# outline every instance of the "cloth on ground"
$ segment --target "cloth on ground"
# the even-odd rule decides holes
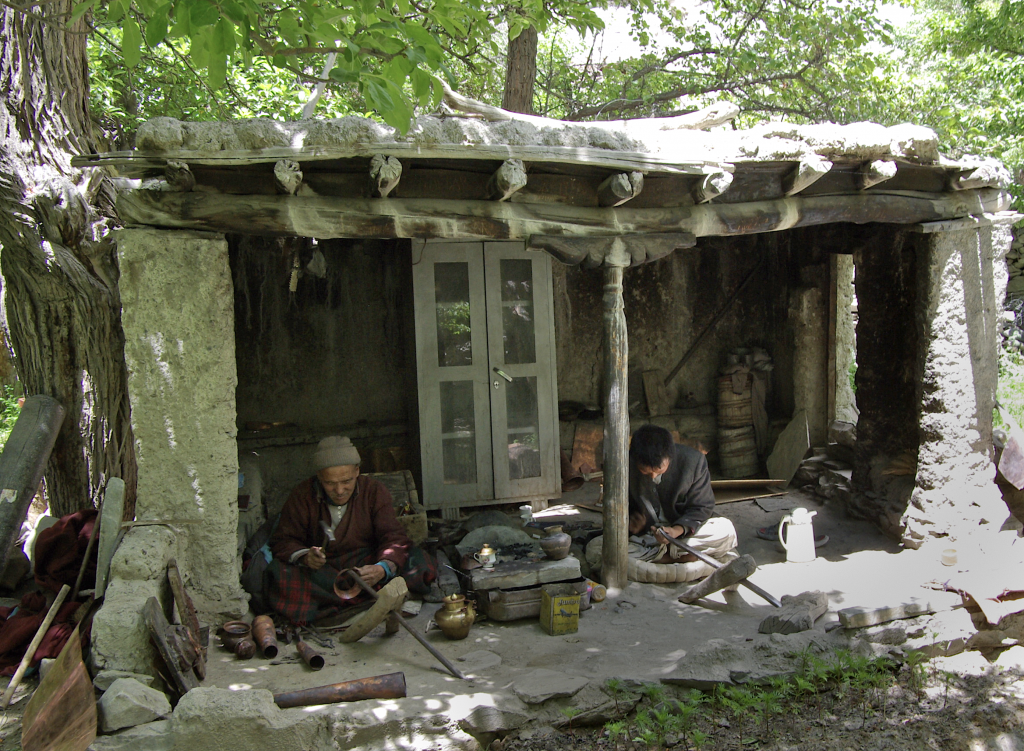
[[[703,524],[695,535],[680,540],[698,551],[719,560],[729,557],[728,554],[738,546],[738,540],[735,528],[729,519],[722,517],[713,517]],[[628,540],[628,555],[632,558],[645,561],[658,561],[668,552],[673,558],[681,558],[686,552],[675,546],[657,543],[653,535],[638,536],[633,534]]]
[[[35,578],[38,585],[55,592],[59,591],[62,585],[74,586],[86,552],[90,536],[97,519],[97,509],[86,509],[61,518],[58,522],[41,532],[35,544]],[[81,585],[82,590],[95,588],[97,564],[97,546],[94,545]]]
[[[13,608],[0,607],[0,675],[13,675],[33,637],[44,619],[50,604],[42,591],[25,594],[19,605]],[[36,651],[30,664],[35,667],[44,658],[54,658],[58,656],[77,625],[73,621],[73,617],[81,603],[76,601],[62,603],[54,620]],[[87,631],[82,634],[83,641],[88,641]]]

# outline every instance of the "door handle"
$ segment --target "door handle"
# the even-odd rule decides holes
[[[513,378],[498,367],[494,367],[492,372],[494,372],[505,380],[509,383],[513,383]]]

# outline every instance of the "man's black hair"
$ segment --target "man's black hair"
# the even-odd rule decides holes
[[[665,459],[670,459],[674,457],[674,439],[667,429],[649,424],[640,427],[633,434],[629,451],[630,457],[635,464],[650,468],[659,468]]]

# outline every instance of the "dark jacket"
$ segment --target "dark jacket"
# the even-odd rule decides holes
[[[360,549],[374,550],[377,559],[394,562],[396,571],[401,571],[407,561],[411,543],[395,513],[391,496],[383,484],[372,478],[361,476],[356,480],[356,487],[348,503],[348,509],[335,531],[336,541],[326,544],[324,551],[328,559]],[[279,523],[270,541],[270,546],[274,556],[286,563],[297,550],[316,546],[324,546],[327,540],[321,521],[330,524],[331,516],[326,504],[330,502],[315,476],[297,486],[283,507]]]
[[[675,444],[675,455],[671,458],[669,467],[658,485],[639,472],[632,458],[629,463],[629,513],[640,512],[650,516],[641,500],[646,498],[661,515],[668,526],[684,526],[696,532],[712,514],[715,502],[710,483],[710,474],[705,456],[700,452],[685,445]],[[656,524],[659,520],[649,520],[649,524]]]

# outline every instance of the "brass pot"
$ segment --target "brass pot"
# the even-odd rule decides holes
[[[466,638],[475,619],[475,611],[472,603],[467,601],[463,595],[455,594],[444,597],[442,608],[437,611],[434,616],[435,622],[447,638],[453,640],[460,640]]]
[[[547,536],[540,540],[540,545],[547,557],[553,560],[560,560],[568,557],[572,542],[572,536],[562,531],[562,526],[550,526],[545,531]]]

